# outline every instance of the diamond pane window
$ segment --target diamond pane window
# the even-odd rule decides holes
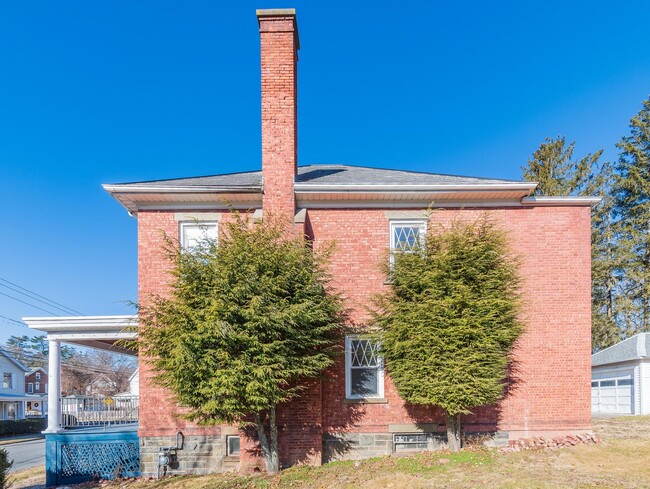
[[[383,365],[381,359],[378,354],[378,345],[367,339],[355,337],[346,337],[346,397],[352,399],[374,398],[383,397]]]
[[[216,242],[218,234],[217,230],[218,230],[216,222],[183,222],[180,226],[180,239],[182,248],[189,251],[201,249],[205,244],[209,242],[208,240]]]
[[[391,236],[390,240],[391,262],[393,261],[394,252],[408,252],[412,251],[419,246],[423,246],[426,233],[426,220],[414,220],[410,221],[391,221]]]

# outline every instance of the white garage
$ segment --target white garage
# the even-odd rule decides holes
[[[616,415],[650,414],[650,359],[647,355],[650,350],[650,333],[643,333],[634,336],[611,347],[600,351],[592,355],[592,374],[591,391],[592,413],[605,415],[609,414]]]

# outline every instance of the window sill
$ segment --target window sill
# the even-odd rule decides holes
[[[224,457],[223,461],[226,462],[239,462],[240,460],[240,455],[238,454],[236,455],[228,455]]]
[[[371,398],[349,399],[345,398],[343,401],[344,404],[388,404],[388,398]]]

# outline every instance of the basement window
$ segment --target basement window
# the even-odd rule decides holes
[[[428,438],[427,434],[393,434],[393,451],[397,452],[420,451],[428,449]]]
[[[226,438],[227,452],[227,456],[240,456],[240,436],[227,436]]]

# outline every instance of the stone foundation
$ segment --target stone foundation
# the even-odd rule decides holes
[[[200,436],[186,436],[182,450],[171,450],[172,460],[170,464],[161,475],[205,474],[219,472],[238,470],[239,466],[239,457],[230,457],[226,455],[226,435],[202,435]],[[141,472],[144,477],[156,476],[158,465],[158,453],[160,447],[176,446],[176,436],[167,436],[163,437],[140,437]]]
[[[322,463],[340,460],[359,460],[373,457],[390,455],[396,452],[394,448],[394,435],[419,435],[421,443],[426,443],[426,449],[419,447],[410,451],[400,451],[396,453],[410,453],[426,450],[438,450],[445,449],[447,445],[446,435],[438,431],[433,424],[411,429],[406,425],[389,425],[389,432],[377,433],[331,433],[323,435],[322,446]],[[203,435],[199,436],[186,436],[182,450],[171,450],[172,462],[162,471],[161,475],[207,474],[216,472],[237,471],[240,467],[240,457],[226,456],[226,435]],[[174,435],[164,437],[140,437],[140,451],[142,476],[147,477],[156,476],[158,465],[158,455],[160,447],[174,446],[177,442]],[[490,433],[475,433],[468,435],[469,439],[474,438],[477,443],[493,447],[503,447],[508,445],[508,433],[504,432]]]

